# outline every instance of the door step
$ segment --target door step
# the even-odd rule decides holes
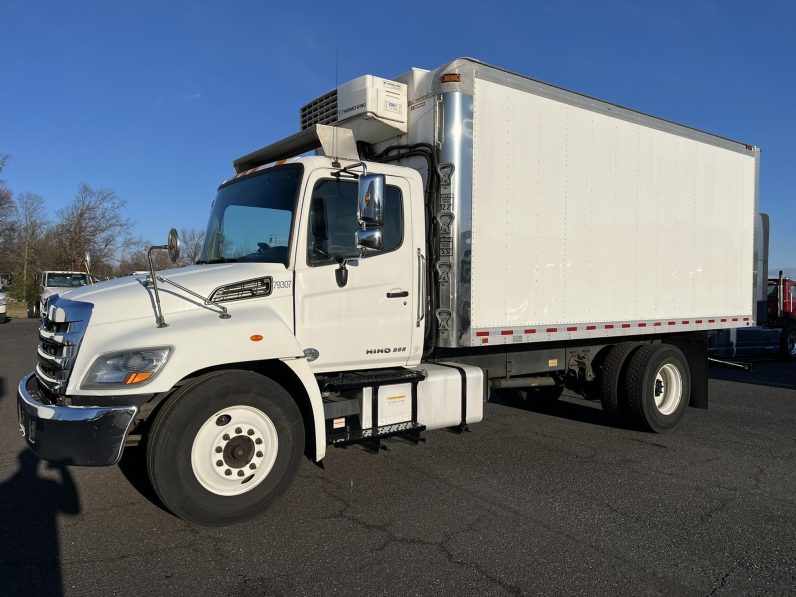
[[[426,372],[422,370],[399,369],[380,369],[361,372],[346,372],[333,375],[318,375],[317,378],[319,386],[322,392],[341,391],[370,387],[407,383],[418,383],[426,378]]]
[[[327,436],[327,443],[332,446],[341,447],[356,444],[374,444],[377,450],[379,446],[379,440],[386,438],[397,436],[404,436],[412,441],[416,443],[424,440],[421,433],[426,429],[426,425],[421,425],[410,421],[408,422],[394,424],[360,430],[350,430],[341,432],[337,434],[331,434]]]

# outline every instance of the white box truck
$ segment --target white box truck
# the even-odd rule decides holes
[[[195,266],[114,280],[51,297],[41,323],[37,369],[19,382],[19,425],[30,447],[42,458],[82,465],[114,465],[126,446],[141,444],[153,488],[168,508],[185,519],[210,526],[231,523],[259,513],[290,484],[303,453],[320,462],[329,446],[376,442],[396,434],[418,439],[425,431],[446,427],[464,428],[480,421],[489,391],[509,388],[533,399],[555,399],[565,386],[624,414],[639,427],[659,432],[675,427],[688,405],[707,408],[706,330],[754,325],[754,221],[756,212],[759,149],[566,90],[469,59],[459,59],[431,71],[416,69],[392,80],[366,75],[323,95],[300,109],[300,132],[235,160],[235,175],[220,186],[210,214],[202,260]],[[175,233],[167,246],[175,260],[179,247]]]

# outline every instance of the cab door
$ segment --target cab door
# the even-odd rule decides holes
[[[328,172],[317,172],[309,179],[303,204],[296,256],[295,306],[296,336],[303,349],[316,349],[319,357],[310,364],[316,372],[406,365],[412,346],[412,337],[416,329],[416,314],[418,283],[416,249],[413,245],[409,185],[405,179],[387,176],[385,188],[383,246],[381,250],[366,250],[363,257],[355,242],[355,233],[359,228],[357,217],[357,181],[352,179],[331,177]],[[338,271],[342,259],[347,259],[347,279],[342,287],[342,276]]]

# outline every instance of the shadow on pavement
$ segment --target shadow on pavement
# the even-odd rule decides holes
[[[737,369],[715,366],[711,366],[709,370],[710,379],[788,389],[796,389],[796,362],[769,361],[754,363],[752,372]]]
[[[542,399],[536,400],[532,398],[524,399],[519,398],[510,392],[493,391],[489,398],[489,402],[540,414],[605,427],[620,429],[625,429],[629,428],[619,416],[612,415],[603,411],[599,403],[587,401],[581,398],[571,398],[563,397],[558,400],[551,402]]]
[[[57,519],[59,514],[75,515],[80,512],[79,496],[69,470],[64,465],[46,465],[49,470],[55,471],[56,479],[41,477],[39,471],[41,462],[32,451],[25,449],[18,455],[19,467],[14,476],[0,485],[0,586],[4,595],[18,595],[57,596],[63,594]]]
[[[166,512],[169,512],[163,505],[153,488],[146,469],[146,453],[143,447],[136,446],[124,448],[123,455],[118,465],[121,472],[132,486],[145,498]]]

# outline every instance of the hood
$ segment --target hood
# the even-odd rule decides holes
[[[153,319],[155,315],[155,299],[152,287],[144,284],[147,278],[146,274],[128,276],[70,290],[58,295],[69,300],[87,302],[94,305],[91,322],[97,324],[141,318]],[[158,274],[204,297],[208,297],[216,288],[233,283],[267,276],[271,276],[274,281],[292,279],[292,275],[282,264],[262,263],[231,263],[229,264],[197,265],[157,272]],[[162,310],[166,319],[171,314],[206,308],[201,300],[167,283],[159,281],[158,286]]]

